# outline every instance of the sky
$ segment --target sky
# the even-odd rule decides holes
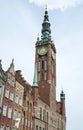
[[[56,57],[56,62],[57,62],[56,66],[57,72],[56,71],[57,79],[56,78],[57,86],[57,100],[59,100],[59,95],[62,89],[64,90],[66,99],[66,105],[67,123],[66,130],[83,130],[83,126],[82,122],[83,118],[83,68],[83,0],[46,0],[48,1],[42,0],[0,0],[0,58],[2,61],[3,69],[6,71],[10,65],[11,62],[14,57],[15,70],[21,70],[24,77],[31,85],[33,82],[34,69],[35,49],[35,45],[37,38],[39,32],[40,38],[41,36],[41,31],[43,19],[44,17],[45,6],[46,2],[48,6],[49,17],[51,25],[51,31],[52,31],[51,35],[56,47],[57,52]]]

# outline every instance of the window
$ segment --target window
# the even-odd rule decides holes
[[[3,116],[6,116],[7,109],[7,105],[5,103],[3,106]]]
[[[8,118],[11,118],[12,116],[12,108],[10,106],[8,109]]]
[[[41,127],[39,127],[39,130],[41,130]]]
[[[46,124],[45,129],[46,130],[48,130],[48,124]]]
[[[10,100],[12,100],[13,102],[14,93],[11,93],[10,91]]]
[[[22,98],[20,98],[19,101],[19,105],[22,106]]]
[[[46,121],[48,124],[48,113],[47,111],[46,117]]]
[[[15,99],[15,101],[18,105],[18,96],[16,94]]]
[[[40,108],[40,119],[42,119],[42,108]]]
[[[4,125],[1,125],[0,128],[0,130],[4,130]]]
[[[42,61],[42,64],[41,68],[44,69],[44,61]]]
[[[36,125],[36,130],[38,130],[38,125]]]
[[[8,126],[6,126],[6,130],[10,130],[10,127]]]
[[[7,97],[8,99],[9,95],[9,90],[7,88],[5,92],[5,97]]]
[[[44,109],[43,112],[43,121],[45,121],[45,114],[46,114]]]
[[[16,119],[17,115],[17,110],[14,110],[13,117],[14,121]]]

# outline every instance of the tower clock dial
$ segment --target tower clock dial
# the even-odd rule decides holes
[[[45,47],[40,47],[38,50],[38,54],[41,55],[45,55],[47,52],[47,48]]]

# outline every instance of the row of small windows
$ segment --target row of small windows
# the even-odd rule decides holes
[[[12,107],[8,107],[7,109],[7,105],[5,103],[3,106],[3,113],[2,111],[3,116],[8,116],[8,118],[12,118],[12,114],[13,108]],[[21,113],[19,112],[16,111],[18,110],[14,110],[14,116],[13,114],[14,119],[18,117],[21,117]],[[8,110],[8,113],[7,111]],[[18,113],[18,114],[17,115],[17,113]]]
[[[42,70],[40,69],[47,70],[47,61],[39,61],[38,64],[38,71]]]
[[[32,128],[33,124],[32,125],[32,121],[25,119],[25,126],[28,126],[28,128]]]
[[[48,117],[49,119],[48,115],[49,116],[47,111],[44,109],[40,108],[40,119],[48,123]]]
[[[43,80],[47,80],[47,72],[41,72],[43,73],[38,73],[38,81]]]
[[[21,112],[20,112],[16,110],[14,110],[13,117],[14,121],[16,118],[21,118]]]
[[[45,128],[39,127],[37,124],[36,126],[36,130],[45,130]]]
[[[0,130],[5,130],[11,130],[10,126],[8,126],[7,124],[6,129],[4,128],[6,127],[2,124],[0,127]],[[12,130],[15,130],[15,128],[12,128]]]
[[[5,128],[4,124],[3,126],[2,124],[0,127],[0,130],[4,130]],[[10,126],[6,126],[6,130],[10,130]]]
[[[47,61],[39,61],[38,64],[38,73],[39,71],[38,76],[38,81],[43,80],[47,80],[47,72],[42,73],[44,72],[40,73],[41,70],[45,70],[46,71],[47,69]]]
[[[42,61],[44,60],[38,62],[38,81],[43,80],[47,80],[47,61]],[[52,68],[52,74],[55,73],[54,70],[55,72],[54,68],[54,64],[53,63],[51,64]],[[43,70],[45,71],[42,71]],[[40,74],[40,72],[41,72],[41,73]]]
[[[15,95],[15,103],[20,104],[18,105],[22,106],[22,98],[19,98],[18,95]]]
[[[2,111],[3,116],[8,116],[8,118],[12,118],[12,109],[13,111],[12,107],[9,107],[7,108],[7,106],[5,103],[3,106],[3,113]],[[7,114],[7,110],[8,109],[8,112]]]
[[[38,62],[38,72],[42,70],[42,69],[46,71],[47,69],[47,61],[42,61],[44,60]],[[54,65],[52,61],[51,65],[52,63],[52,73],[53,71]]]
[[[7,105],[5,103],[3,106],[3,113],[2,111],[3,116],[7,116],[9,118],[13,118],[14,121],[17,117],[18,118],[23,119],[21,121],[23,122],[21,122],[23,126],[24,122],[24,118],[22,116],[21,112],[16,110],[15,108],[14,111],[13,111],[12,107],[7,108]],[[32,121],[25,119],[25,125],[32,128]],[[4,127],[5,126],[1,126],[1,128]],[[8,108],[8,112],[7,114],[7,110]],[[13,114],[11,113],[13,112]],[[1,129],[0,129],[1,130],[3,129]]]
[[[12,107],[8,107],[8,114],[7,111],[7,105],[5,103],[3,106],[3,116],[7,116],[8,118],[12,118],[13,107],[12,109]],[[16,110],[14,110],[13,117],[14,121],[17,117],[20,118],[21,118],[21,112],[19,112]]]
[[[8,98],[13,101],[14,97],[14,93],[10,92],[7,88],[5,91],[5,97]]]
[[[10,90],[6,89],[5,92],[5,97],[10,99],[12,102],[14,99],[14,93],[8,91]],[[18,105],[22,106],[22,98],[19,98],[18,95],[15,95],[15,103],[20,104]]]

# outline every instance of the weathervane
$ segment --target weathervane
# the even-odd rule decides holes
[[[45,9],[47,12],[47,0],[46,0]]]

